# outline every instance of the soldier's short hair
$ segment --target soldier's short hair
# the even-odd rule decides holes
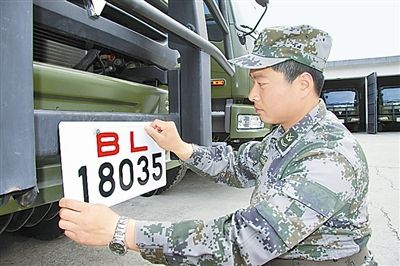
[[[312,77],[314,81],[314,88],[317,95],[320,96],[324,83],[324,76],[322,72],[316,69],[293,60],[288,60],[271,66],[271,70],[272,69],[283,74],[286,80],[290,83],[291,83],[300,75],[305,72],[309,73]]]

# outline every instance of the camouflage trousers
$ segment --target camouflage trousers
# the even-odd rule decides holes
[[[370,253],[367,248],[363,248],[360,252],[349,257],[339,259],[335,260],[317,261],[302,260],[292,259],[294,260],[286,259],[275,259],[266,263],[262,266],[350,266],[373,265],[378,265],[373,259]]]

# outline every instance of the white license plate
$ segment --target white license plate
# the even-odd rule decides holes
[[[400,122],[400,117],[397,117],[396,120],[396,122]]]
[[[59,128],[64,197],[94,203],[100,203],[111,206],[166,185],[166,173],[165,150],[161,149],[144,130],[144,126],[149,122],[60,122]]]
[[[340,119],[338,120],[342,123],[345,123],[345,120],[344,119]]]

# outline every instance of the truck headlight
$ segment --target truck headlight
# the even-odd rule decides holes
[[[358,122],[360,119],[357,117],[351,117],[350,120],[352,122]]]
[[[263,123],[258,115],[238,115],[238,120],[237,129],[240,130],[259,129],[264,128],[264,123]]]
[[[380,116],[379,119],[381,121],[389,121],[389,117],[387,116]]]

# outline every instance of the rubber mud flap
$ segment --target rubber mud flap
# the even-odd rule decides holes
[[[24,207],[28,207],[33,204],[36,198],[38,193],[38,189],[35,187],[33,187],[14,194],[13,193],[13,197],[18,204]]]
[[[8,202],[11,196],[10,194],[6,194],[1,196],[0,197],[0,207],[6,205]]]

